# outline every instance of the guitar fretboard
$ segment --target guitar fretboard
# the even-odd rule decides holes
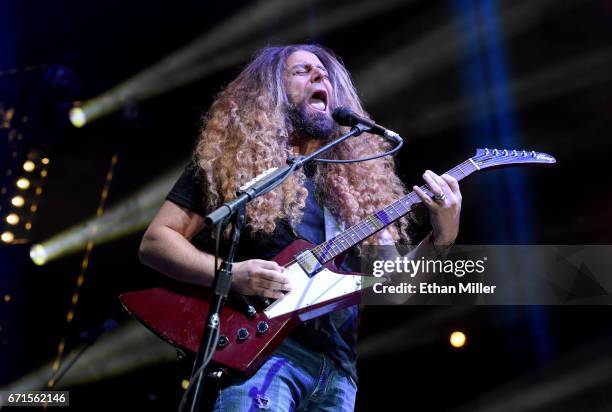
[[[390,204],[381,210],[367,217],[360,222],[354,225],[335,237],[311,249],[312,252],[321,264],[325,263],[333,259],[345,251],[401,218],[409,212],[414,204],[421,202],[417,194],[413,191]],[[452,176],[459,181],[475,172],[479,169],[472,159],[468,159],[447,172],[446,173]],[[430,196],[433,195],[427,186],[423,184],[420,188]]]

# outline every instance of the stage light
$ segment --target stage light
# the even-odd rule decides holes
[[[23,197],[18,195],[16,196],[14,196],[11,200],[11,204],[16,207],[22,207],[25,203],[25,201]]]
[[[44,178],[46,177],[48,173],[47,170],[42,170],[40,174],[41,177]]]
[[[50,159],[46,157],[44,158],[42,158],[41,161],[42,164],[47,165],[50,163]]]
[[[37,265],[41,266],[45,264],[47,260],[48,257],[47,252],[43,246],[39,244],[35,244],[37,245],[33,245],[30,251],[30,257],[33,262]]]
[[[4,231],[0,237],[2,241],[6,243],[10,243],[13,242],[14,238],[15,238],[13,233],[8,231]]]
[[[19,178],[16,183],[17,187],[23,190],[25,190],[29,188],[30,186],[30,181],[26,178]]]
[[[26,160],[23,165],[23,169],[28,172],[32,172],[35,168],[35,163],[30,160]]]
[[[280,15],[288,16],[309,6],[309,0],[299,0],[288,2],[284,0],[274,0],[265,2],[257,2],[251,6],[246,7],[232,17],[180,49],[164,58],[151,67],[137,74],[99,96],[77,104],[71,109],[69,115],[71,123],[76,127],[81,127],[85,124],[117,111],[128,102],[139,102],[203,77],[202,70],[207,71],[209,65],[215,66],[212,56],[216,59],[230,53],[217,53],[221,50],[227,48],[258,31],[264,29]],[[247,52],[246,57],[253,53],[253,48]]]
[[[20,219],[18,215],[14,213],[10,213],[10,214],[6,216],[6,222],[11,225],[15,225],[19,223]]]
[[[159,62],[100,95],[76,105],[70,113],[70,120],[76,125],[72,114],[80,124],[88,123],[117,111],[127,103],[142,101],[190,83],[218,70],[234,66],[248,59],[254,51],[268,43],[265,38],[254,35],[264,29],[279,16],[283,16],[288,23],[286,29],[276,34],[275,42],[299,41],[312,33],[312,21],[299,17],[299,12],[310,6],[310,1],[304,0],[286,1],[282,0],[256,2],[253,6],[246,8],[179,50],[165,57]],[[413,0],[357,1],[350,8],[339,7],[318,17],[316,21],[316,29],[319,34],[332,31],[391,9],[396,6]],[[247,43],[242,39],[252,39]]]
[[[36,205],[35,203],[30,206],[30,210],[33,214],[34,213],[37,211],[37,203]]]
[[[189,385],[189,380],[185,379],[183,379],[181,383],[181,386],[183,390],[184,390],[188,389]]]
[[[74,108],[70,109],[69,114],[70,121],[74,127],[80,128],[84,126],[87,122],[87,117],[85,111],[80,107],[72,107]]]
[[[38,265],[43,265],[49,261],[85,249],[89,239],[97,245],[110,241],[146,228],[158,210],[175,181],[184,169],[184,165],[181,165],[145,187],[138,192],[109,209],[100,217],[95,217],[68,229],[32,247],[30,253],[31,259]]]
[[[32,223],[31,222],[27,222],[24,226],[26,230],[31,230],[32,226]]]
[[[464,346],[466,342],[466,336],[463,332],[459,331],[455,331],[450,334],[449,340],[451,345],[452,346],[456,348],[460,348]]]

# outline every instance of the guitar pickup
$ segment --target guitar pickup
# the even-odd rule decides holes
[[[323,267],[314,254],[309,250],[305,250],[294,257],[296,261],[306,274],[308,277],[312,277],[321,270],[323,269]]]

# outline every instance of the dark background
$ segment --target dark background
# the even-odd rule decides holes
[[[440,173],[472,155],[476,147],[517,148],[551,153],[559,161],[554,168],[509,169],[479,174],[462,183],[463,205],[460,244],[609,244],[612,237],[611,197],[607,169],[612,128],[612,1],[388,1],[389,6],[341,26],[342,18],[370,2],[295,1],[293,12],[271,13],[263,27],[213,52],[206,60],[251,47],[247,55],[188,84],[142,102],[128,102],[122,109],[79,130],[69,125],[67,111],[73,101],[94,98],[233,17],[240,16],[236,30],[250,21],[245,11],[257,3],[184,1],[167,3],[112,1],[100,2],[3,2],[0,24],[0,108],[15,108],[12,122],[1,130],[2,220],[8,212],[16,176],[4,173],[33,149],[51,158],[48,177],[25,244],[0,245],[1,295],[11,296],[0,301],[0,385],[7,385],[51,362],[62,337],[68,338],[67,351],[78,345],[74,336],[112,317],[122,323],[130,320],[116,298],[121,292],[159,285],[165,279],[138,263],[137,250],[142,231],[94,247],[73,323],[64,322],[84,252],[75,253],[38,268],[28,258],[30,246],[94,216],[112,154],[119,155],[107,203],[109,208],[188,158],[197,137],[201,116],[219,89],[237,74],[249,55],[267,43],[318,42],[331,48],[344,60],[373,118],[404,136],[407,144],[397,157],[400,174],[408,186],[419,182],[426,167]],[[610,410],[612,374],[609,370],[612,313],[606,306],[462,307],[407,307],[365,307],[360,328],[362,346],[369,348],[359,362],[360,380],[356,410],[366,411],[386,405],[406,410]],[[179,382],[190,373],[187,363],[165,360],[69,387],[74,410],[89,410],[119,398],[129,405],[158,410],[174,410],[182,392]],[[469,343],[459,351],[447,344],[450,331],[465,330]],[[8,140],[11,128],[24,135],[18,146]],[[288,38],[283,32],[297,26],[306,28],[297,36]],[[322,24],[336,15],[329,27]]]

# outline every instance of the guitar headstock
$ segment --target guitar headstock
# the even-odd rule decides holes
[[[535,164],[548,165],[556,163],[556,159],[552,156],[546,153],[532,151],[518,150],[509,150],[505,149],[501,150],[484,148],[485,149],[477,149],[476,155],[470,159],[476,164],[479,169],[507,166],[515,164]]]

